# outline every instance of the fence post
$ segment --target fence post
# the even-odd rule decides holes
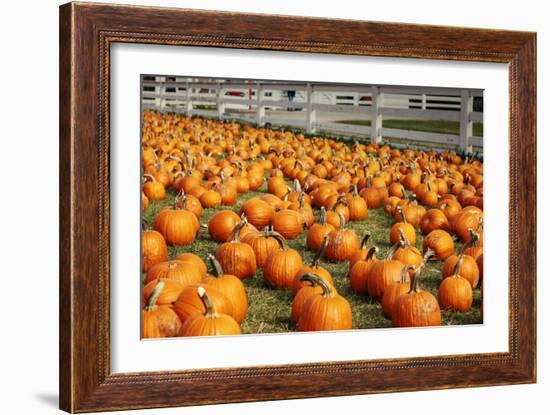
[[[427,96],[424,92],[422,95],[421,102],[421,108],[422,110],[426,110],[427,108]]]
[[[223,120],[225,112],[224,97],[222,84],[218,82],[217,87],[216,95],[217,101],[217,108],[218,116],[219,120]]]
[[[316,133],[316,111],[313,106],[313,91],[314,93],[313,85],[308,83],[307,86],[307,99],[306,118],[307,116],[306,123],[306,131],[309,133]]]
[[[471,152],[472,150],[470,143],[470,138],[473,134],[473,123],[470,119],[470,114],[473,110],[473,98],[469,89],[462,89],[461,92],[460,132],[459,141],[459,147],[461,151],[466,152]]]
[[[192,117],[192,110],[193,108],[191,94],[191,88],[189,82],[187,82],[186,85],[186,97],[185,108],[185,112],[188,117]]]
[[[261,83],[257,83],[256,86],[256,122],[259,127],[263,126],[265,115],[265,108],[263,105],[263,87]]]
[[[382,102],[383,96],[380,94],[378,86],[372,86],[371,112],[371,143],[380,143],[382,139],[380,132],[382,127],[382,116],[380,112],[380,107],[382,106]]]

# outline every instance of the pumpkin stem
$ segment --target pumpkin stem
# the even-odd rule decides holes
[[[455,277],[459,276],[459,271],[462,264],[464,258],[464,254],[461,253],[459,256],[457,261],[453,269],[452,276]]]
[[[163,281],[159,279],[157,284],[149,296],[146,302],[145,309],[147,311],[153,311],[156,307],[156,303],[158,299],[158,298],[163,290],[165,285],[164,281]]]
[[[402,224],[403,223],[407,223],[406,217],[401,206],[397,206],[396,210],[401,217]]]
[[[430,248],[428,248],[425,252],[423,258],[423,267],[427,263],[429,259],[435,255],[435,251]]]
[[[408,278],[408,271],[411,270],[416,270],[417,267],[411,264],[407,264],[403,267],[400,278],[400,283],[403,284],[407,282]]]
[[[289,249],[288,244],[285,238],[279,233],[275,231],[270,231],[266,233],[266,237],[271,237],[275,238],[278,242],[281,248],[281,249],[285,250],[285,251]]]
[[[306,273],[300,278],[300,282],[308,281],[312,283],[313,287],[317,285],[322,287],[322,297],[330,297],[334,296],[334,289],[324,280],[318,275],[314,273]]]
[[[367,254],[365,261],[369,261],[374,258],[375,254],[378,253],[379,249],[377,246],[374,246],[370,248]]]
[[[224,274],[222,266],[220,262],[216,259],[214,255],[210,254],[208,254],[208,258],[210,261],[214,269],[216,278],[222,277]]]
[[[409,247],[410,245],[410,244],[401,227],[398,229],[399,235],[400,241],[399,241],[402,247]]]
[[[199,296],[202,301],[205,308],[205,317],[210,318],[214,317],[218,317],[218,315],[204,287],[200,286],[197,288],[197,292]]]
[[[345,226],[345,220],[344,216],[342,212],[338,212],[340,226],[340,230],[343,230]]]
[[[148,179],[153,182],[156,182],[157,181],[153,175],[145,173],[147,174],[143,174],[143,178],[144,177]]]
[[[235,227],[233,230],[231,234],[231,242],[235,242],[236,243],[240,242],[240,233],[243,227],[248,224],[248,222],[246,217],[243,213],[242,219]]]
[[[401,246],[400,242],[395,243],[397,244],[392,245],[390,249],[388,251],[386,256],[386,260],[390,260],[394,257],[393,256],[399,247],[401,247]]]
[[[298,192],[302,192],[302,188],[300,183],[298,179],[295,179],[294,182],[295,191]]]
[[[468,233],[470,234],[470,238],[469,241],[463,246],[471,247],[475,247],[479,246],[479,240],[480,236],[479,233],[475,232],[472,228],[468,228]]]
[[[360,244],[360,249],[365,249],[369,239],[371,236],[370,232],[367,231],[363,237]]]
[[[318,268],[320,260],[323,256],[326,248],[328,244],[328,235],[324,235],[322,243],[319,249],[313,258],[311,265],[314,268]]]
[[[326,220],[326,210],[324,206],[322,206],[320,210],[321,212],[320,220],[322,225],[325,225],[327,223]]]

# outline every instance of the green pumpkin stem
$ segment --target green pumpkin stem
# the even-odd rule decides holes
[[[157,284],[149,296],[146,302],[145,306],[145,310],[147,311],[151,311],[155,309],[156,309],[156,303],[160,295],[163,290],[165,285],[164,281],[163,281],[159,279]]]
[[[323,291],[322,294],[323,297],[331,297],[335,295],[334,289],[324,280],[318,275],[313,273],[306,273],[300,278],[300,282],[308,281],[312,283],[313,286],[320,285]]]

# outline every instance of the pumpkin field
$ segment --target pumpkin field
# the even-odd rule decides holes
[[[482,323],[483,229],[483,162],[454,153],[393,148],[382,144],[340,142],[333,139],[221,121],[144,111],[142,115],[142,338],[405,327],[476,324]]]

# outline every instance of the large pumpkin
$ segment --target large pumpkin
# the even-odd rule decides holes
[[[251,246],[255,254],[257,266],[262,269],[264,265],[271,252],[279,249],[279,244],[275,238],[271,234],[273,230],[272,227],[266,227],[263,232],[258,234],[251,232],[244,236],[242,239],[243,242]]]
[[[469,281],[472,288],[476,288],[479,282],[480,273],[476,261],[473,257],[463,254],[457,255],[452,255],[447,258],[444,262],[442,268],[442,277],[445,278],[452,276],[455,272],[455,268],[460,258],[461,263],[458,270],[458,274]]]
[[[219,312],[230,315],[233,315],[233,308],[232,304],[225,294],[222,293],[212,286],[201,283],[200,284],[188,285],[180,294],[180,295],[173,305],[174,310],[183,324],[192,314],[204,314],[206,310],[204,304],[197,295],[197,291],[198,287],[204,287],[208,294],[211,301]]]
[[[190,316],[181,327],[180,332],[180,336],[201,336],[234,335],[242,333],[238,323],[229,315],[218,311],[204,288],[200,286],[197,289],[197,294],[203,304],[205,310],[204,313],[197,313]]]
[[[335,289],[320,278],[314,274],[306,274],[302,278],[308,278],[315,281],[322,289],[322,293],[309,296],[302,308],[299,317],[297,325],[299,331],[352,330],[352,312],[351,307],[348,301],[337,293]]]
[[[381,300],[385,290],[391,283],[400,281],[402,271],[404,264],[400,261],[393,259],[392,258],[398,245],[394,245],[388,252],[386,258],[383,260],[379,260],[374,262],[371,267],[367,277],[367,287],[369,296],[376,300]]]

